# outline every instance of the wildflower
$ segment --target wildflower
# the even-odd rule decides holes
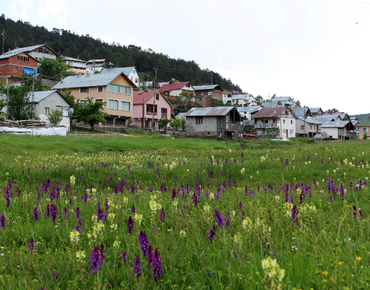
[[[35,248],[34,241],[34,240],[32,237],[29,244],[29,249],[32,254]]]
[[[238,210],[241,210],[243,207],[243,205],[241,201],[238,206]]]
[[[224,224],[225,224],[223,216],[216,207],[214,211],[215,215],[214,216],[217,223],[220,227],[221,228],[223,228]]]
[[[217,231],[217,226],[215,225],[214,224],[211,230],[210,228],[210,231],[208,233],[209,236],[208,237],[209,240],[212,241],[215,239]]]
[[[105,254],[104,247],[102,243],[100,246],[95,245],[90,258],[90,268],[92,269],[91,274],[95,274],[97,271],[97,270],[101,269],[103,259],[106,259]]]
[[[134,222],[131,216],[129,216],[128,223],[127,222],[128,231],[127,231],[131,236],[132,234],[133,229],[134,231]]]
[[[141,273],[142,269],[142,267],[140,257],[141,256],[137,255],[134,262],[134,271],[136,275],[136,276],[138,279]],[[159,172],[158,169],[157,171]]]
[[[147,252],[150,245],[149,240],[147,236],[145,231],[141,231],[139,237],[139,243],[141,247],[142,253],[145,255],[147,255]]]
[[[328,275],[328,271],[324,271],[323,273],[322,271],[322,275],[327,276]]]
[[[52,222],[55,222],[57,218],[58,212],[58,207],[57,209],[56,205],[52,204],[50,209],[50,213],[52,220]]]
[[[0,217],[0,225],[4,231],[6,224],[6,218],[4,214],[1,214]]]
[[[162,208],[160,214],[160,219],[163,223],[164,222],[166,218],[166,214],[163,207]]]
[[[76,213],[76,218],[79,218],[80,214],[80,210],[78,206],[76,209],[75,215]]]
[[[356,261],[361,261],[363,259],[361,257],[357,256],[356,259]]]
[[[154,280],[157,280],[162,277],[162,262],[161,258],[159,254],[158,248],[156,248],[154,252],[154,254],[152,260],[152,268],[153,272],[152,272]]]
[[[125,264],[127,264],[127,259],[128,255],[127,252],[123,252],[122,255],[122,259]]]
[[[79,262],[83,262],[85,258],[85,252],[83,251],[76,251],[76,257],[78,261]]]
[[[195,193],[194,193],[192,197],[193,199],[194,206],[196,207],[199,202],[198,197]]]
[[[58,279],[60,276],[57,271],[56,267],[55,266],[53,271],[52,269],[52,275],[53,279]]]
[[[70,240],[72,244],[76,244],[77,245],[79,241],[79,237],[80,233],[79,231],[71,231],[70,234]]]
[[[131,210],[133,215],[134,213],[135,215],[136,211],[135,205],[133,205]]]
[[[35,221],[37,221],[39,218],[39,210],[35,207],[33,211]]]
[[[181,230],[180,233],[180,237],[186,237],[186,231],[185,230]]]

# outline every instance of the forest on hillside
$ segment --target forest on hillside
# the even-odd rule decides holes
[[[108,44],[100,39],[95,39],[88,35],[79,35],[67,30],[55,28],[51,31],[42,26],[33,26],[29,22],[15,21],[7,19],[3,13],[0,17],[0,31],[5,33],[4,50],[6,52],[17,47],[24,47],[39,44],[46,44],[59,55],[68,56],[85,60],[94,59],[106,59],[117,67],[135,66],[141,77],[145,76],[145,81],[149,80],[153,80],[154,76],[154,68],[157,68],[157,81],[162,82],[168,81],[173,78],[180,81],[189,81],[193,86],[211,84],[219,84],[224,90],[233,91],[242,91],[238,85],[233,84],[231,80],[223,78],[219,73],[211,71],[207,69],[201,69],[197,63],[193,61],[188,61],[181,59],[173,59],[162,53],[157,53],[149,49],[145,50],[138,46],[132,45],[122,46],[117,43]]]

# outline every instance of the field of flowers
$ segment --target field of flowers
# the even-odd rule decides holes
[[[117,152],[107,151],[99,153],[54,153],[46,149],[29,151],[22,149],[13,154],[0,154],[0,189],[3,194],[3,201],[0,206],[0,288],[7,289],[289,289],[368,289],[370,280],[369,256],[370,250],[370,206],[368,178],[370,174],[369,158],[370,148],[367,142],[355,141],[331,144],[316,144],[286,148],[254,150],[239,148],[211,150],[170,150],[166,149]]]

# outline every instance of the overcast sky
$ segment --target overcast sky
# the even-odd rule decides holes
[[[144,49],[150,48],[159,53],[167,54],[172,58],[180,58],[186,60],[194,60],[203,69],[209,68],[242,87],[243,91],[266,99],[274,94],[278,96],[290,96],[300,101],[302,106],[319,107],[325,110],[333,107],[350,114],[370,113],[370,0],[191,0],[184,1],[168,0],[137,0],[127,1],[105,0],[74,1],[70,0],[10,0],[1,4],[1,13],[14,20],[28,21],[33,25],[43,26],[50,30],[54,27],[73,31],[80,35],[89,34],[106,42],[140,46]]]

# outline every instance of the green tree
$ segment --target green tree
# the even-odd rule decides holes
[[[214,98],[211,98],[210,100],[212,108],[213,107],[225,106],[222,100],[218,100]]]
[[[71,94],[72,92],[72,90],[67,88],[65,89],[63,89],[60,91],[59,92],[66,101],[70,104],[71,108],[75,107],[76,101],[75,97]]]
[[[5,114],[2,110],[6,105],[5,101],[4,99],[0,99],[0,121],[5,121]]]
[[[50,79],[55,80],[59,80],[63,77],[70,75],[72,74],[66,71],[71,67],[64,61],[59,57],[55,60],[44,58],[42,59],[38,68],[38,71],[41,76]]]
[[[103,106],[107,103],[99,101],[93,102],[93,98],[86,98],[88,99],[84,102],[77,102],[74,107],[74,112],[72,117],[75,119],[79,122],[88,122],[91,127],[91,131],[94,131],[94,124],[98,122],[100,122],[104,124],[106,124],[106,119],[109,115],[107,113],[103,112]]]
[[[182,122],[180,118],[177,118],[173,120],[170,122],[170,125],[171,127],[176,129],[176,130],[182,126]]]
[[[35,113],[34,112],[30,97],[29,89],[27,85],[22,85],[18,86],[10,85],[8,89],[4,88],[2,90],[3,93],[8,94],[7,108],[8,120],[22,120],[31,119],[35,117]]]
[[[48,121],[54,126],[59,124],[62,120],[63,119],[63,115],[62,110],[58,109],[51,109],[51,110],[47,117]]]
[[[171,121],[166,118],[165,119],[161,119],[159,122],[159,128],[165,128]]]
[[[258,95],[259,96],[255,97],[256,101],[257,101],[257,105],[261,105],[263,101],[263,100],[262,96]]]

